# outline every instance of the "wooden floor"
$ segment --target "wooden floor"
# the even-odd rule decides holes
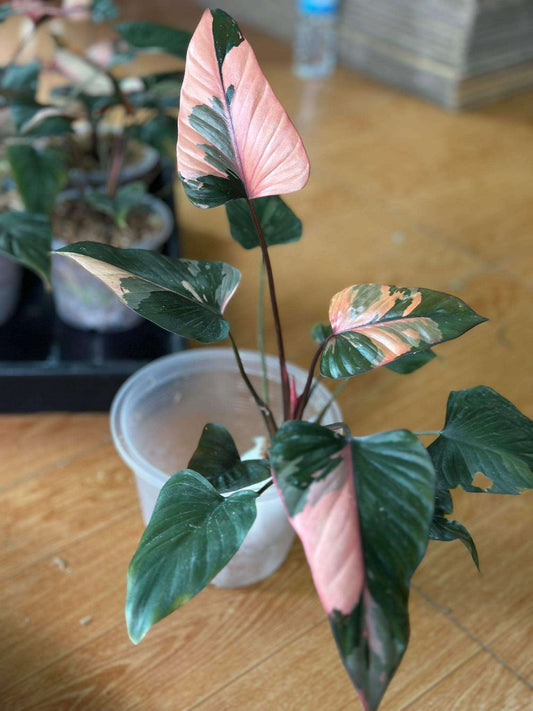
[[[326,315],[330,296],[350,283],[368,281],[442,289],[457,294],[490,320],[461,339],[438,348],[439,359],[408,379],[383,370],[356,380],[340,399],[346,420],[357,434],[400,427],[429,430],[441,426],[448,391],[482,383],[492,386],[532,417],[532,237],[533,95],[522,96],[458,117],[343,70],[327,83],[302,83],[290,76],[288,50],[260,37],[256,44],[265,71],[301,131],[313,162],[310,187],[287,199],[304,221],[305,233],[299,244],[273,250],[290,359],[305,366],[313,350],[307,330]],[[128,641],[123,616],[126,568],[142,531],[133,482],[110,442],[107,415],[52,414],[0,418],[0,710],[5,711],[185,711],[341,711],[361,708],[338,659],[298,543],[281,569],[265,582],[239,591],[208,589],[172,617],[156,627],[137,648]],[[412,642],[382,707],[383,711],[519,711],[533,708],[533,595],[532,496],[457,495],[456,512],[478,541],[482,573],[478,574],[460,543],[433,544],[415,577],[411,600]],[[242,346],[254,347],[255,270],[259,255],[245,252],[229,239],[222,210],[199,211],[180,201],[185,256],[226,260],[246,272],[229,314]],[[155,2],[126,4],[133,13],[179,24],[192,23],[199,13],[188,4]]]

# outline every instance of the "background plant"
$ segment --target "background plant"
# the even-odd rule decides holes
[[[6,155],[10,170],[25,207],[25,211],[14,211],[0,216],[0,252],[35,270],[48,284],[50,280],[50,256],[52,233],[49,217],[60,192],[69,183],[69,148],[74,140],[74,126],[85,121],[89,127],[89,152],[106,174],[105,187],[96,186],[83,192],[82,198],[93,208],[111,216],[119,227],[124,228],[134,200],[141,202],[141,186],[119,188],[119,184],[129,139],[134,138],[153,147],[165,158],[174,153],[176,141],[176,120],[172,113],[177,109],[183,73],[182,69],[139,76],[127,72],[127,68],[140,52],[170,53],[175,59],[184,59],[190,34],[181,30],[145,22],[119,22],[114,25],[115,36],[113,40],[95,43],[84,49],[71,46],[54,21],[83,19],[98,23],[117,20],[119,12],[112,0],[77,0],[73,2],[55,3],[28,0],[0,4],[0,23],[15,15],[27,18],[32,27],[22,37],[8,61],[0,70],[0,109],[4,108],[2,133],[8,144]],[[18,62],[40,27],[47,27],[54,47],[51,61]],[[60,72],[64,83],[52,91],[45,103],[39,97],[41,74],[50,71]],[[112,133],[105,132],[105,125],[114,124]]]
[[[257,392],[247,375],[224,311],[239,285],[240,272],[225,263],[173,259],[136,250],[119,250],[102,244],[78,243],[58,252],[78,262],[109,285],[136,312],[171,331],[203,343],[230,340],[242,376],[262,414],[270,441],[269,459],[242,463],[230,433],[219,425],[208,423],[188,467],[168,479],[129,568],[126,613],[130,638],[138,643],[153,625],[199,592],[236,553],[255,519],[255,500],[267,487],[276,484],[292,524],[302,542],[316,588],[347,671],[367,709],[376,709],[405,652],[409,636],[408,599],[411,578],[426,551],[428,539],[463,541],[478,564],[474,542],[463,525],[448,518],[452,511],[451,491],[459,486],[470,492],[515,494],[533,486],[533,423],[503,397],[484,385],[450,394],[443,430],[415,433],[400,429],[359,438],[343,423],[331,428],[304,419],[317,367],[323,377],[344,382],[384,365],[406,374],[432,360],[432,347],[462,334],[485,320],[457,297],[423,288],[373,284],[353,284],[332,297],[328,325],[318,324],[311,331],[317,345],[304,389],[297,393],[287,374],[284,338],[268,246],[299,238],[301,224],[278,196],[305,186],[310,170],[304,145],[260,70],[253,52],[234,21],[220,9],[205,12],[190,44],[179,117],[178,172],[190,201],[202,208],[226,205],[232,236],[247,248],[260,247],[276,330],[283,406],[281,415],[271,410],[266,392]],[[242,487],[263,481],[268,468],[272,476],[259,491],[241,491]],[[473,483],[479,471],[492,483],[484,490]],[[424,435],[436,437],[427,450],[419,438]]]

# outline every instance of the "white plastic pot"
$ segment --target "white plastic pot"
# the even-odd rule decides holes
[[[158,359],[135,373],[118,391],[111,408],[111,428],[115,445],[120,455],[132,470],[135,477],[143,519],[148,523],[160,490],[171,475],[186,467],[195,450],[205,423],[216,423],[225,426],[231,433],[241,454],[248,452],[265,433],[264,423],[238,372],[233,352],[227,348],[201,348],[175,354]],[[294,539],[294,533],[289,523],[281,499],[273,485],[256,500],[257,516],[239,551],[212,582],[221,587],[238,587],[252,584],[272,574],[285,560]],[[281,407],[279,365],[276,357],[266,356],[271,406],[279,423]],[[261,393],[261,366],[259,353],[251,351],[241,351],[245,368],[256,389]],[[323,385],[318,385],[306,410],[306,420],[318,415],[330,398],[330,393]],[[289,374],[295,378],[298,392],[303,389],[307,375],[301,368],[288,364]],[[335,402],[329,409],[323,421],[327,425],[341,420],[341,413]]]
[[[22,277],[22,268],[20,264],[6,256],[0,255],[0,325],[6,323],[15,311],[19,300]]]
[[[101,332],[119,332],[128,330],[139,324],[143,320],[134,311],[125,306],[107,286],[74,261],[59,255],[52,255],[52,292],[56,310],[62,321],[76,328]],[[160,251],[172,232],[174,220],[171,210],[164,202],[150,195],[145,195],[142,202],[162,220],[159,228],[146,234],[132,247]],[[69,200],[79,195],[78,190],[68,190],[59,196],[59,200]],[[54,237],[53,248],[58,249],[67,244]],[[79,242],[86,238],[80,233]]]

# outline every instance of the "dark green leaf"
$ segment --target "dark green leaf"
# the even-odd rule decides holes
[[[267,246],[290,243],[300,239],[302,232],[302,222],[279,196],[269,196],[253,200],[257,215],[262,228]],[[246,199],[239,199],[226,203],[225,207],[230,227],[231,236],[245,248],[250,249],[259,246],[259,241]]]
[[[127,228],[127,220],[130,212],[141,205],[146,194],[146,186],[142,183],[134,182],[119,187],[113,197],[110,197],[106,190],[102,189],[86,189],[83,195],[84,200],[100,213],[109,215],[121,229]]]
[[[8,147],[7,155],[18,190],[28,211],[36,213],[48,214],[52,211],[56,197],[62,188],[66,185],[68,178],[68,171],[64,155],[59,151],[52,149],[42,149],[38,150],[28,144],[13,144]]]
[[[434,504],[435,474],[431,461],[424,448],[413,434],[404,430],[400,430],[354,439],[352,445],[353,461],[368,588],[372,601],[363,601],[365,612],[372,620],[370,628],[376,636],[377,648],[382,654],[370,654],[368,669],[361,675],[366,681],[371,709],[377,707],[404,654],[409,638],[408,599],[410,579],[426,551]],[[352,655],[346,665],[354,664],[355,669],[364,668],[367,644],[364,639],[353,640]],[[341,639],[346,644],[349,638],[341,627],[343,634]]]
[[[386,365],[385,367],[398,374],[409,374],[417,370],[425,365],[436,357],[432,350],[428,350],[408,354]]]
[[[119,249],[99,243],[82,242],[60,249],[56,253],[73,259],[108,285],[124,303],[145,318],[174,333],[206,343],[224,340],[229,332],[229,325],[222,315],[240,280],[240,271],[222,262],[203,262],[192,260],[171,258],[142,249]]]
[[[533,488],[533,422],[519,411],[514,405],[489,387],[480,386],[451,393],[448,400],[445,426],[437,440],[430,445],[429,450],[443,489],[454,488],[460,486],[467,491],[509,494],[519,494],[522,489]],[[477,473],[481,473],[494,483],[488,488],[480,488],[472,483]]]
[[[242,491],[224,498],[203,477],[191,470],[183,470],[170,478],[161,491],[151,518],[129,567],[126,614],[129,636],[137,644],[154,624],[181,606],[203,589],[237,552],[256,517],[255,492]]]
[[[98,23],[116,19],[119,15],[119,10],[116,4],[111,0],[92,0],[92,18],[95,23]]]
[[[0,85],[2,89],[13,89],[22,92],[22,96],[28,99],[34,99],[38,85],[40,66],[36,61],[22,65],[10,65],[6,67],[2,73],[1,78]]]
[[[219,9],[213,9],[211,12],[213,19],[212,27],[215,50],[220,71],[222,70],[222,65],[226,56],[231,49],[240,45],[245,40],[240,29],[231,16],[224,11]]]
[[[139,141],[155,148],[159,153],[175,160],[177,133],[177,123],[175,118],[162,114],[158,114],[157,116],[143,124],[139,124],[135,125],[130,128],[130,135]]]
[[[185,58],[189,42],[191,38],[191,33],[176,28],[149,22],[123,22],[114,27],[119,35],[129,44],[137,49],[152,51],[163,51],[181,58]]]
[[[435,507],[430,532],[430,537],[432,540],[445,541],[461,540],[470,553],[477,568],[479,569],[479,560],[475,544],[471,536],[465,527],[459,521],[446,519],[448,515],[452,514],[453,510],[453,504],[451,495],[449,490],[438,488],[436,494]]]
[[[33,214],[22,212],[10,212],[0,214],[0,253],[10,256],[34,272],[47,283],[50,281],[50,255],[52,236],[50,223],[46,215]]]
[[[270,478],[270,465],[268,461],[259,459],[242,461],[240,457],[234,441],[227,429],[220,425],[209,423],[204,428],[197,448],[187,467],[197,472],[206,478],[219,492],[224,493],[235,491],[241,488],[253,485]]]
[[[311,336],[313,340],[317,343],[321,344],[331,336],[332,332],[331,326],[328,324],[316,323],[311,330]]]

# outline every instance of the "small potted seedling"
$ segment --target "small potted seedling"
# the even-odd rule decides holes
[[[309,163],[302,141],[262,73],[251,48],[235,22],[222,10],[206,10],[189,46],[179,117],[178,172],[188,197],[199,208],[226,205],[233,235],[242,243],[259,248],[263,257],[278,344],[276,368],[259,355],[241,354],[224,311],[239,286],[240,273],[228,264],[173,258],[86,241],[60,249],[56,258],[75,261],[105,282],[133,311],[170,331],[206,344],[229,339],[243,387],[228,376],[227,351],[196,352],[157,361],[140,375],[135,390],[120,396],[128,407],[114,410],[121,426],[131,418],[131,432],[118,429],[120,451],[139,446],[153,487],[161,483],[155,475],[165,450],[176,471],[164,484],[129,569],[126,615],[130,638],[137,644],[155,623],[175,611],[231,566],[253,533],[262,535],[255,559],[269,556],[268,544],[276,545],[277,524],[262,512],[265,499],[277,501],[284,518],[301,539],[313,580],[346,669],[366,709],[376,710],[406,650],[409,636],[408,600],[411,577],[425,554],[429,539],[464,542],[477,563],[476,547],[464,526],[453,519],[451,491],[460,486],[474,497],[492,494],[517,494],[533,485],[533,423],[493,389],[481,386],[450,393],[443,429],[427,433],[402,429],[361,436],[340,421],[325,425],[329,402],[313,403],[317,368],[323,378],[345,382],[383,366],[406,373],[432,360],[432,347],[459,336],[486,320],[458,298],[432,289],[357,282],[357,263],[354,267],[354,282],[331,298],[328,324],[315,327],[316,351],[306,374],[300,380],[288,365],[269,244],[282,242],[286,231],[278,229],[287,216],[279,194],[301,190],[308,181]],[[249,459],[239,456],[248,445],[240,430],[247,424],[265,439]],[[247,391],[247,407],[258,407],[255,421],[237,405]],[[302,300],[320,274],[301,284]],[[482,489],[474,481],[480,471],[491,483]],[[434,439],[427,449],[420,438],[429,434]],[[203,357],[210,359],[210,369],[198,365]]]

